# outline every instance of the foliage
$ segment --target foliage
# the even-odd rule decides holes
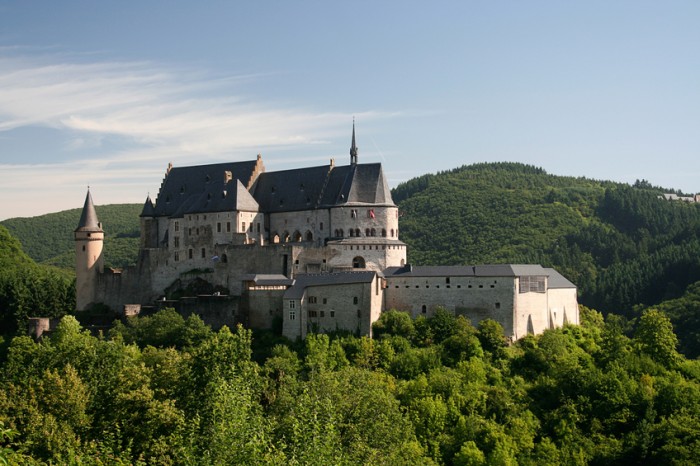
[[[73,232],[78,224],[82,209],[80,208],[28,218],[12,218],[0,222],[14,237],[19,239],[23,248],[35,262],[50,265],[73,271],[74,266],[74,247]],[[119,268],[136,263],[139,233],[139,216],[143,206],[139,204],[118,204],[110,205],[96,206],[96,212],[105,230],[105,266]]]
[[[169,309],[116,326],[106,340],[89,335],[73,317],[64,317],[52,336],[36,343],[27,337],[14,337],[0,371],[0,460],[12,464],[392,464],[461,465],[484,464],[692,464],[700,452],[700,363],[677,354],[671,322],[658,310],[644,312],[631,339],[627,322],[611,314],[605,321],[597,311],[582,308],[582,325],[550,330],[508,346],[497,323],[484,320],[476,329],[463,319],[441,311],[434,317],[406,321],[406,314],[392,313],[380,320],[381,338],[311,335],[300,346],[275,340],[261,364],[252,359],[252,332],[241,327],[213,332],[192,318],[184,319]]]

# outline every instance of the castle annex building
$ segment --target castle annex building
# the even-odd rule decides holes
[[[75,235],[76,251],[76,308],[83,311],[100,302],[119,312],[133,313],[144,306],[173,306],[183,314],[196,313],[213,326],[241,324],[266,329],[281,321],[284,335],[290,338],[303,337],[308,333],[343,329],[371,336],[371,324],[387,309],[405,310],[413,316],[430,315],[440,306],[471,319],[474,324],[487,317],[499,321],[512,339],[568,323],[579,323],[576,287],[556,271],[536,265],[501,265],[417,267],[406,264],[406,246],[399,238],[399,211],[392,198],[381,164],[359,164],[353,126],[349,165],[337,166],[332,159],[328,165],[267,173],[260,155],[253,161],[182,167],[168,167],[155,202],[147,198],[141,216],[140,248],[137,265],[123,270],[103,269],[104,230],[96,215],[89,190]]]

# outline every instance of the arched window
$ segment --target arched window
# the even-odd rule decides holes
[[[280,237],[279,235],[275,233],[273,236],[272,241],[274,243],[279,243],[280,241]]]
[[[335,237],[339,237],[340,236],[339,234],[339,230],[337,229],[334,230],[334,235]]]
[[[422,305],[422,309],[421,310],[422,314],[426,314],[427,312],[427,307],[426,305]]]
[[[320,222],[319,229],[321,231],[323,231],[324,227],[324,226],[323,222]]]
[[[302,234],[298,231],[297,230],[294,234],[294,238],[293,236],[295,242],[301,242],[302,240]]]
[[[353,237],[354,236],[354,232],[353,229],[350,229],[350,237]]]
[[[394,229],[392,229],[390,230],[391,236],[392,237],[394,237]]]
[[[306,234],[306,241],[313,241],[313,235],[311,231],[307,231]]]
[[[387,234],[386,229],[382,229],[382,233],[381,231],[382,237],[386,237]]]
[[[373,227],[370,231],[372,237],[376,236],[376,231]]]
[[[283,238],[285,243],[290,241],[290,236],[289,232],[285,231],[283,235]]]
[[[370,229],[368,228],[366,228],[365,232],[365,236],[369,237],[370,235]]]
[[[364,258],[360,256],[356,256],[353,260],[353,268],[365,268],[365,262]]]
[[[344,237],[344,231],[345,230],[341,229],[339,230],[340,234],[339,236],[342,237]]]
[[[355,230],[355,235],[358,237],[362,236],[361,235],[360,230],[361,229],[357,228]]]
[[[227,263],[227,256],[226,254],[222,254],[221,258],[221,262],[223,263]]]

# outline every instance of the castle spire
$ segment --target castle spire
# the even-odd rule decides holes
[[[92,198],[88,187],[86,198],[77,229],[74,231],[103,231],[98,220]]]
[[[353,119],[352,142],[350,150],[351,160],[351,165],[357,165],[358,150],[355,139],[355,122],[353,117]]]

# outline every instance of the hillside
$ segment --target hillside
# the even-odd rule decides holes
[[[603,181],[550,175],[540,168],[514,163],[498,163],[465,166],[451,171],[420,177],[399,185],[393,192],[394,200],[399,204],[401,213],[401,239],[409,245],[409,261],[419,265],[493,263],[539,263],[557,268],[579,286],[581,303],[603,311],[633,316],[633,307],[638,304],[649,305],[680,296],[688,285],[700,279],[700,205],[658,200],[658,194],[667,190],[651,186],[642,180],[633,186]]]
[[[18,328],[24,327],[28,316],[37,316],[58,317],[64,315],[74,308],[75,301],[72,274],[49,266],[38,265],[23,251],[19,241],[10,234],[7,229],[0,225],[0,334],[10,334]]]
[[[24,250],[37,263],[50,265],[69,270],[73,269],[75,260],[74,251],[73,231],[76,227],[80,217],[81,209],[73,209],[36,217],[8,219],[0,222],[15,237],[19,239]],[[139,215],[143,206],[138,204],[118,204],[112,205],[96,206],[96,212],[105,230],[105,265],[109,267],[123,267],[135,263],[137,255],[139,232]]]

